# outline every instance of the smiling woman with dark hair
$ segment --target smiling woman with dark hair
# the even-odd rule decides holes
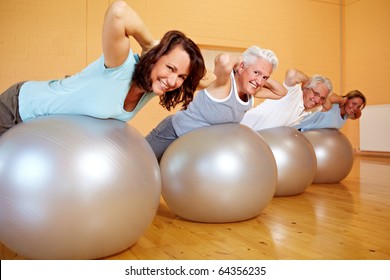
[[[197,86],[206,72],[204,61],[199,48],[194,42],[179,31],[168,31],[157,45],[139,15],[124,1],[116,1],[111,4],[106,13],[103,26],[102,39],[103,55],[80,72],[64,79],[45,81],[30,81],[17,83],[0,95],[0,135],[13,126],[20,122],[33,118],[45,115],[66,114],[84,115],[104,119],[112,118],[123,121],[129,121],[152,97],[159,96],[161,105],[169,110],[181,102],[185,108],[192,99]],[[132,53],[129,37],[134,37],[141,47],[143,55],[140,57]]]

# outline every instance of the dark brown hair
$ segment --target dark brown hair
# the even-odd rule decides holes
[[[136,66],[132,81],[147,91],[151,91],[152,83],[150,76],[154,64],[163,56],[169,53],[174,48],[179,45],[187,52],[190,58],[190,72],[180,88],[167,92],[160,96],[160,104],[169,111],[179,103],[183,103],[181,107],[186,108],[193,99],[194,93],[200,81],[206,72],[204,60],[199,47],[183,33],[179,31],[174,30],[166,33],[161,40],[159,44],[154,47],[140,58],[139,62]]]

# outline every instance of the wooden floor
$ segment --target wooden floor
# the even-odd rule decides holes
[[[192,260],[267,259],[293,259],[297,260],[320,259],[338,260],[343,259],[366,260],[390,260],[390,158],[356,156],[353,169],[347,178],[336,184],[313,184],[302,194],[290,197],[275,197],[257,218],[242,222],[225,224],[208,224],[189,222],[176,217],[162,200],[153,223],[140,239],[131,248],[106,259],[132,259],[165,260],[169,259]],[[24,259],[16,254],[0,243],[0,259]]]

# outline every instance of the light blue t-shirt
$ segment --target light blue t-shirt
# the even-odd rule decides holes
[[[133,111],[129,112],[124,110],[124,102],[128,92],[136,64],[140,58],[130,50],[129,55],[125,62],[120,66],[113,68],[106,68],[104,65],[104,59],[103,55],[80,72],[68,78],[58,80],[42,81],[28,81],[22,85],[19,95],[19,113],[23,121],[40,116],[58,114],[65,114],[84,115],[104,119],[111,118],[126,121],[132,119],[135,115],[149,100],[156,95],[152,92],[148,92],[144,94]]]
[[[340,114],[340,109],[339,104],[333,104],[331,110],[324,112],[318,112],[310,115],[303,119],[298,125],[293,127],[301,130],[301,132],[309,130],[327,128],[331,128],[340,129],[345,123],[348,117],[346,114],[343,119]]]

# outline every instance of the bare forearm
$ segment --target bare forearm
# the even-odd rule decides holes
[[[200,81],[199,86],[198,84],[197,90],[200,90],[209,87],[216,79],[216,75],[209,70],[208,68],[207,71],[205,75]]]
[[[306,83],[309,79],[309,78],[307,75],[300,71],[296,69],[291,68],[286,72],[285,81],[286,85],[289,86],[293,86],[297,84],[302,84]]]
[[[333,104],[337,103],[340,104],[344,104],[346,100],[346,98],[338,95],[336,93],[332,93],[332,94],[328,96],[328,100]]]
[[[136,20],[132,22],[129,20],[127,20],[125,28],[126,28],[126,34],[128,37],[132,36],[138,43],[141,47],[143,51],[147,51],[152,48],[155,44],[155,41],[150,32],[136,12],[133,16],[133,20]],[[131,11],[134,12],[134,10]]]
[[[122,8],[117,15],[119,21],[122,26],[127,37],[133,36],[138,43],[139,43],[143,50],[147,49],[152,46],[153,46],[154,42],[153,38],[150,32],[137,12],[124,2],[119,1],[121,8]]]
[[[216,83],[219,84],[225,84],[229,79],[230,81],[230,75],[233,69],[235,69],[239,63],[240,59],[240,57],[233,56],[227,53],[224,53],[217,55],[214,61],[214,74],[216,78]]]
[[[130,47],[130,43],[129,38],[130,36],[134,37],[141,47],[143,51],[146,51],[154,45],[154,41],[149,31],[136,11],[134,10],[123,1],[116,1],[111,4],[106,13],[103,28],[102,41],[103,39],[103,52],[105,56],[105,63],[110,67],[114,67],[120,65],[127,57]]]
[[[282,97],[286,95],[287,94],[287,90],[282,84],[275,80],[271,78],[270,78],[266,81],[265,86],[265,87],[269,89],[276,95]]]
[[[269,78],[266,82],[263,88],[258,91],[255,95],[255,97],[259,98],[278,99],[282,98],[283,97],[287,94],[287,89],[281,84],[275,80],[271,78]]]

